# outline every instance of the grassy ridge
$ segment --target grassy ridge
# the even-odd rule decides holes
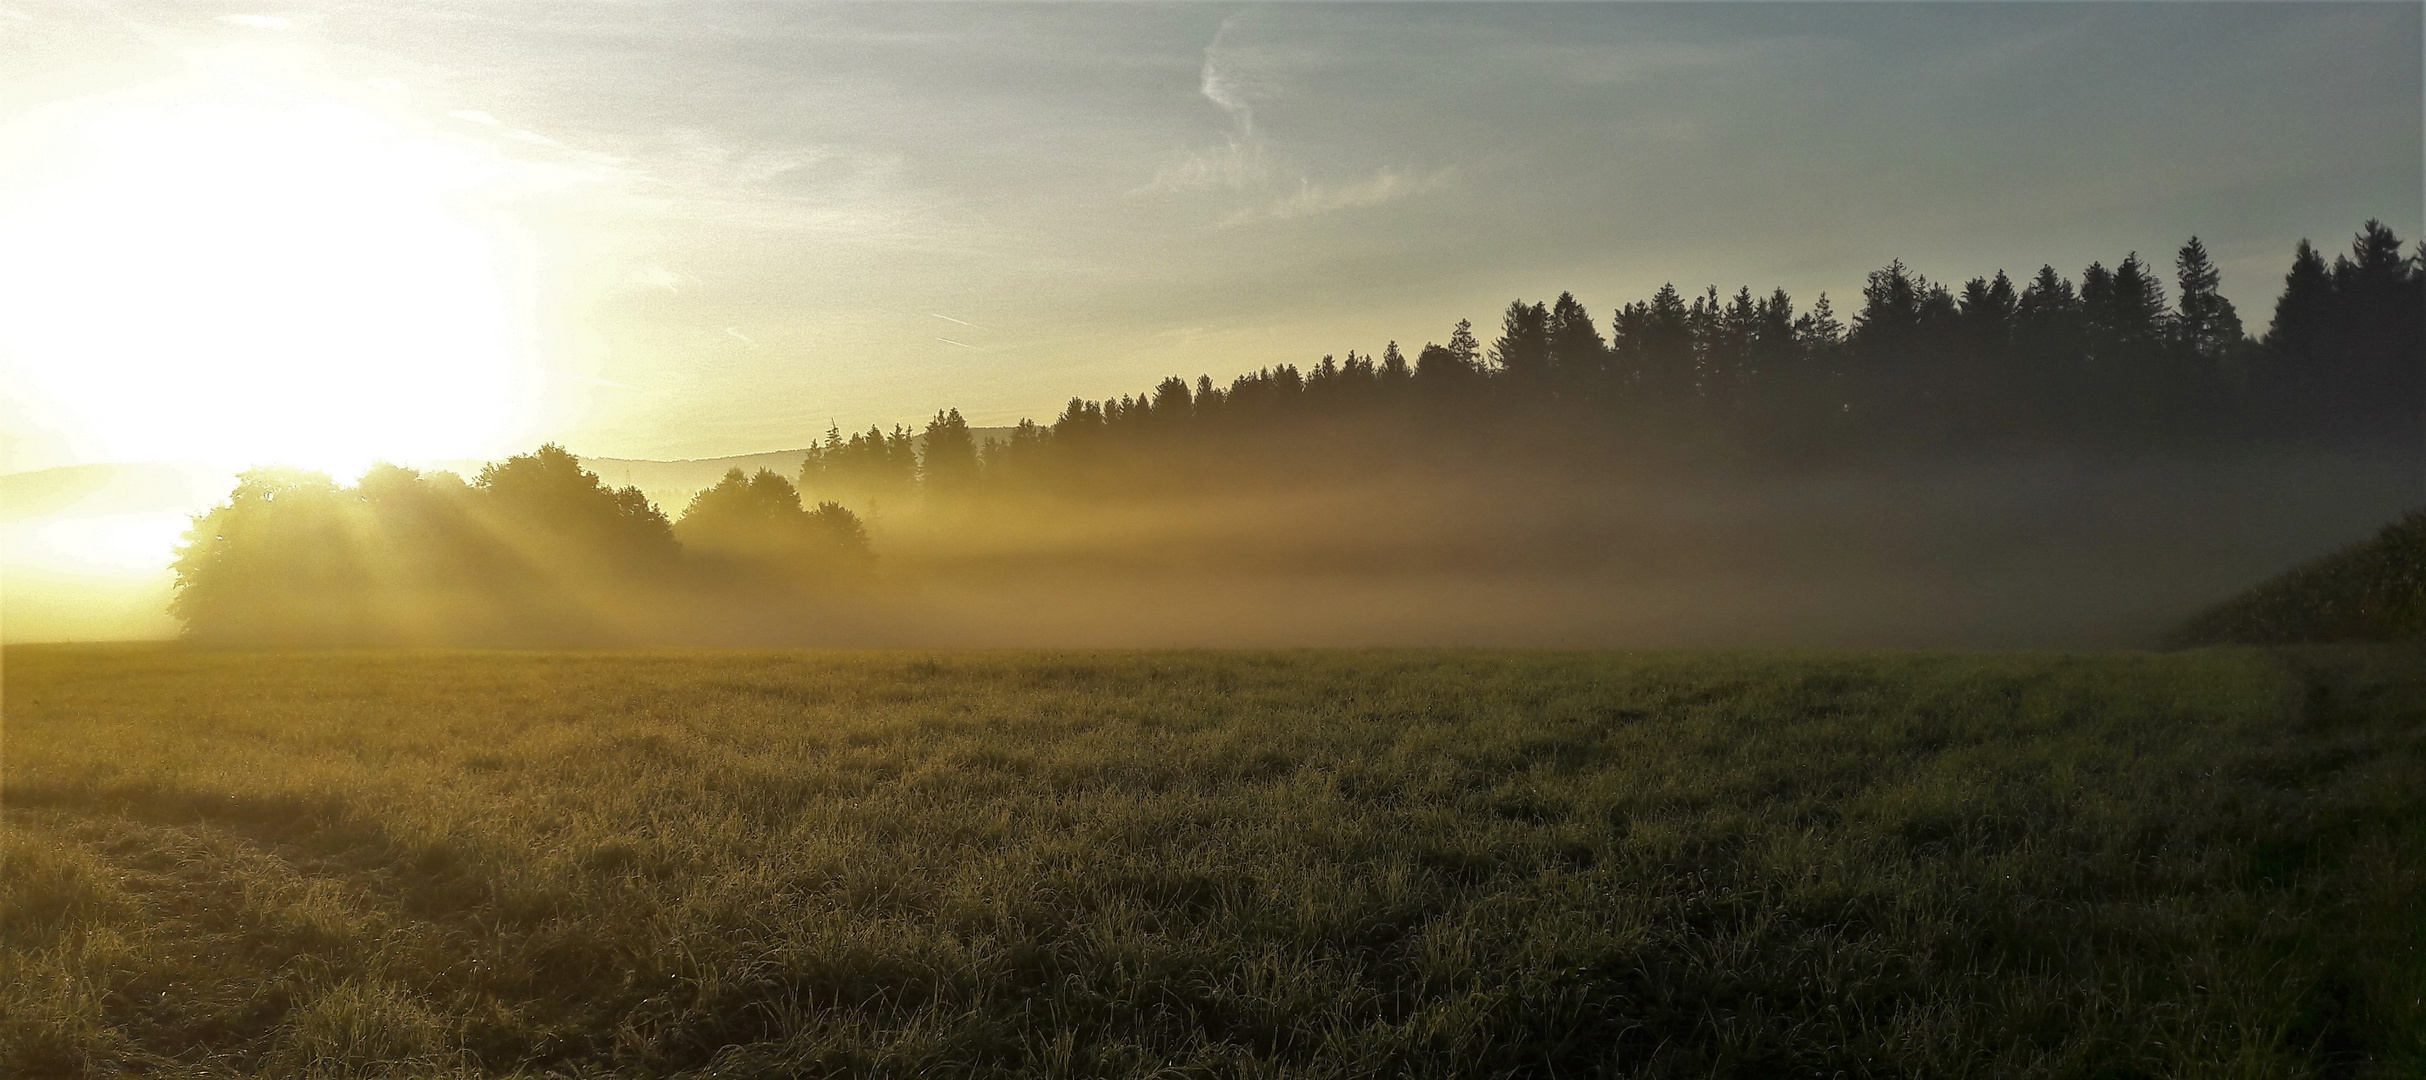
[[[2415,652],[2353,650],[2094,656],[1577,655],[1456,653],[1094,654],[231,654],[153,648],[15,648],[7,654],[6,856],[0,884],[0,1071],[14,1077],[91,1074],[1342,1075],[2399,1076],[2426,1071],[2426,665]]]
[[[2264,644],[2350,640],[2412,640],[2426,638],[2426,509],[2408,514],[2381,529],[2376,536],[2278,575],[2193,618],[2172,635],[2176,644],[2199,645],[2232,642]]]

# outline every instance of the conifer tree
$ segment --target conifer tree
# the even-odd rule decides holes
[[[1815,301],[1811,310],[1795,320],[1795,337],[1797,345],[1806,356],[1814,356],[1832,350],[1842,344],[1845,334],[1845,327],[1834,312],[1832,302],[1823,291]]]
[[[2112,277],[2106,329],[2118,346],[2133,352],[2145,352],[2164,336],[2168,319],[2167,303],[2161,283],[2134,251],[2118,265]]]
[[[978,469],[978,451],[968,425],[957,408],[939,412],[925,427],[924,454],[920,466],[922,478],[929,491],[943,493],[963,491],[975,483]]]
[[[1684,398],[1694,383],[1694,335],[1692,311],[1672,283],[1663,285],[1649,301],[1627,304],[1613,319],[1613,348],[1620,377],[1630,388],[1638,403],[1655,407]]]
[[[2370,220],[2353,239],[2350,255],[2337,258],[2332,277],[2332,325],[2336,339],[2333,378],[2342,385],[2334,407],[2347,419],[2377,434],[2398,434],[2411,442],[2426,434],[2419,429],[2426,423],[2426,305],[2399,237],[2379,221]]]
[[[1413,375],[1409,365],[1394,339],[1386,347],[1382,355],[1377,377],[1382,383],[1395,385],[1406,382]]]
[[[1922,319],[1922,305],[1928,286],[1926,279],[1913,273],[1898,259],[1868,275],[1863,291],[1863,309],[1855,315],[1849,338],[1850,344],[1860,352],[1876,356],[1891,356],[1904,354],[1915,344]]]
[[[1548,313],[1547,348],[1551,370],[1569,382],[1586,378],[1600,371],[1606,360],[1607,346],[1589,313],[1569,292],[1562,292]]]
[[[1521,385],[1537,385],[1549,378],[1551,361],[1549,314],[1545,306],[1539,303],[1528,305],[1520,301],[1512,301],[1503,317],[1502,334],[1491,347],[1490,358],[1495,368],[1511,381]]]
[[[2219,293],[2220,275],[2199,238],[2194,236],[2177,252],[2176,277],[2180,292],[2175,337],[2192,356],[2213,362],[2242,340],[2244,332],[2238,315],[2230,301]]]
[[[2293,264],[2285,278],[2284,291],[2277,300],[2272,321],[2264,343],[2279,363],[2294,365],[2315,365],[2324,359],[2334,308],[2334,281],[2322,257],[2305,238],[2296,246]]]

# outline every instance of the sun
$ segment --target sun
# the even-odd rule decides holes
[[[0,354],[16,413],[84,461],[193,460],[234,467],[287,463],[350,477],[375,460],[410,461],[490,455],[525,433],[537,388],[531,254],[503,203],[523,177],[512,161],[471,138],[447,135],[406,109],[393,92],[329,79],[291,57],[257,50],[193,55],[179,78],[43,109],[0,130]]]

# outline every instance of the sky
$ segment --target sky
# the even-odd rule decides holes
[[[354,470],[369,461],[474,458],[556,440],[585,455],[675,459],[793,448],[838,425],[913,424],[948,406],[984,426],[1052,416],[1068,398],[1141,391],[1157,380],[1443,340],[1460,317],[1491,328],[1509,301],[1574,292],[1598,317],[1669,282],[1849,298],[1867,271],[1898,258],[1939,280],[2142,256],[2161,261],[2196,233],[2253,329],[2261,329],[2296,240],[2337,249],[2371,216],[2415,240],[2426,212],[2426,48],[2419,4],[1017,5],[126,3],[0,1],[0,471],[171,457]]]

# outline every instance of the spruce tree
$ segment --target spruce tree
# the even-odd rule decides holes
[[[2297,244],[2292,268],[2286,273],[2284,290],[2278,299],[2264,344],[2278,364],[2294,368],[2312,368],[2327,362],[2327,346],[2334,314],[2334,280],[2321,256],[2305,238]]]
[[[1448,354],[1470,370],[1479,370],[1481,355],[1480,345],[1473,332],[1470,320],[1461,319],[1456,325],[1446,347]]]
[[[1394,339],[1386,347],[1382,355],[1377,377],[1382,383],[1394,385],[1405,383],[1412,375],[1412,371]]]
[[[1928,288],[1926,280],[1912,273],[1899,259],[1868,275],[1863,291],[1863,308],[1854,318],[1849,341],[1858,352],[1875,356],[1901,356],[1915,343],[1922,320],[1922,304]]]
[[[957,408],[939,412],[925,427],[924,454],[919,468],[928,491],[938,493],[949,493],[964,490],[974,483],[978,468],[978,451],[968,425]]]
[[[1597,374],[1605,364],[1607,346],[1587,310],[1569,292],[1562,292],[1548,313],[1547,346],[1550,369],[1565,381],[1573,382]]]
[[[1501,374],[1519,385],[1536,385],[1547,379],[1551,362],[1549,331],[1549,315],[1545,305],[1538,303],[1528,305],[1520,301],[1512,301],[1503,317],[1502,334],[1492,346],[1490,358]]]
[[[1833,349],[1842,344],[1845,334],[1844,324],[1835,315],[1831,301],[1826,293],[1822,291],[1809,312],[1795,320],[1795,334],[1797,345],[1806,357],[1813,357]]]
[[[2175,328],[2175,337],[2191,355],[2213,362],[2241,340],[2243,331],[2238,315],[2230,301],[2219,293],[2220,276],[2199,239],[2195,235],[2177,252],[2177,283],[2181,291]]]

